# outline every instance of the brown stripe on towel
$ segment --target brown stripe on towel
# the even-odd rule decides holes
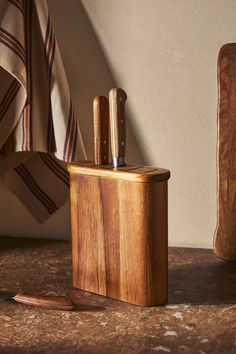
[[[50,95],[49,96],[49,107],[48,116],[47,133],[47,146],[48,152],[54,152],[55,148],[55,144],[54,131],[53,127],[52,112],[51,106]]]
[[[73,108],[72,111],[72,127],[69,138],[68,145],[67,161],[71,161],[73,152],[73,150],[75,147],[75,140],[77,129],[77,123],[75,119],[74,112]]]
[[[70,102],[70,109],[69,118],[67,122],[67,128],[65,140],[64,145],[63,156],[63,160],[69,162],[73,159],[76,151],[77,140],[78,136],[78,129],[76,117],[75,118],[72,102]]]
[[[57,164],[55,160],[47,158],[50,156],[44,153],[40,153],[40,156],[42,160],[49,169],[64,183],[69,187],[69,176],[67,173],[65,176],[64,171],[66,174],[66,171],[61,168],[61,166],[58,164]],[[61,169],[63,172],[62,174]],[[59,166],[60,168],[58,168]]]
[[[11,104],[18,92],[21,86],[19,82],[15,79],[14,79],[7,90],[1,102],[0,103],[0,123],[3,118]]]
[[[29,35],[28,44],[29,42],[28,53],[28,74],[29,80],[28,78],[29,86],[29,128],[28,126],[29,132],[29,136],[28,149],[31,150],[33,149],[33,120],[32,122],[33,114],[33,87],[32,60],[32,14],[33,10],[32,6],[33,2],[30,0],[29,3],[28,8],[29,26],[28,31]]]
[[[54,202],[41,188],[36,182],[32,176],[23,164],[22,164],[15,168],[15,170],[17,173],[22,179],[33,194],[44,206],[48,211],[51,215],[52,214],[57,210],[57,208]]]
[[[56,43],[55,36],[53,29],[51,20],[50,16],[48,16],[47,27],[45,37],[45,42],[44,40],[45,46],[45,52],[47,67],[48,70],[49,82],[51,78],[51,72],[54,59]]]
[[[57,163],[56,159],[49,154],[44,155],[46,156],[49,161],[50,159],[50,162],[56,164],[57,168],[60,170],[61,174],[62,174],[67,178],[69,178],[69,171],[68,173],[67,169],[65,169],[58,163]]]
[[[54,60],[55,53],[56,43],[55,36],[53,32],[52,33],[52,37],[53,35],[52,42],[51,51],[49,59],[49,63],[48,70],[49,79],[51,82],[51,76],[52,68]]]
[[[76,148],[77,144],[78,133],[77,120],[76,122],[75,135],[73,144],[72,148],[72,152],[71,156],[70,161],[73,161],[75,157]]]
[[[44,43],[45,49],[45,55],[47,67],[49,83],[49,112],[48,117],[47,138],[47,145],[48,151],[53,151],[55,147],[55,141],[54,137],[53,128],[52,113],[50,96],[51,92],[50,93],[51,87],[51,78],[52,68],[54,60],[55,50],[56,44],[55,35],[53,30],[50,16],[48,14],[48,18],[46,31]]]
[[[0,42],[8,48],[12,50],[23,62],[25,65],[25,53],[23,53],[21,49],[20,50],[16,43],[4,33],[1,30],[0,32]]]
[[[45,45],[48,41],[50,31],[51,23],[49,15],[48,16],[47,21],[47,25],[45,35]]]
[[[17,8],[18,8],[21,13],[24,14],[23,9],[22,3],[16,0],[8,0],[8,2],[9,2]]]
[[[22,114],[23,118],[22,116],[22,151],[25,151],[26,150],[25,146],[26,134],[26,123],[28,119],[28,109],[29,107],[28,98],[27,98],[25,107],[24,108]]]
[[[11,39],[12,44],[17,48],[18,48],[19,52],[21,52],[22,56],[25,57],[25,50],[23,46],[18,39],[9,32],[0,26],[0,32],[1,34],[6,36],[10,41]]]
[[[33,148],[32,115],[33,111],[32,88],[32,45],[31,40],[32,40],[31,36],[32,30],[32,1],[26,0],[25,3],[25,14],[26,12],[25,21],[26,33],[27,37],[26,44],[26,49],[27,65],[26,69],[27,73],[27,92],[28,94],[26,104],[23,111],[22,128],[22,134],[23,138],[22,143],[22,151],[31,151]]]
[[[70,102],[70,106],[69,117],[67,124],[67,128],[65,140],[64,145],[63,156],[63,160],[65,161],[69,161],[67,160],[68,150],[68,144],[71,130],[72,122],[73,111],[72,102]]]

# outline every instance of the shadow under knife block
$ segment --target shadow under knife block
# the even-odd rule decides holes
[[[170,176],[170,171],[159,168],[130,165],[116,169],[111,165],[96,165],[87,162],[82,164],[72,164],[68,166],[71,182],[71,207],[72,241],[73,275],[73,286],[80,289],[143,306],[152,306],[165,304],[168,299],[168,207],[167,201],[168,195],[167,182]]]

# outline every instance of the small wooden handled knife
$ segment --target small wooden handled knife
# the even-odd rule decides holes
[[[57,310],[72,311],[74,308],[72,301],[63,296],[46,296],[30,295],[22,293],[13,294],[7,293],[0,293],[0,301],[15,301],[22,304],[27,305],[44,308]]]
[[[126,94],[123,89],[117,88],[112,88],[109,93],[109,106],[110,116],[111,138],[111,148],[112,152],[113,164],[114,168],[121,166],[125,166],[125,159],[126,137],[126,131],[125,108],[125,102],[127,98]]]
[[[109,160],[109,102],[107,98],[103,96],[96,96],[93,101],[93,111],[94,133],[94,161],[96,165],[107,164]]]

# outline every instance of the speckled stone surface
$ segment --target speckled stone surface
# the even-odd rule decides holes
[[[105,353],[109,354],[118,353],[132,354],[137,353],[228,353],[236,353],[236,265],[232,263],[225,263],[216,258],[209,250],[174,248],[170,249],[169,263],[170,267],[169,304],[163,307],[143,308],[78,290],[73,289],[71,285],[71,266],[70,245],[66,242],[4,239],[0,238],[0,291],[15,292],[22,291],[33,294],[67,295],[71,296],[76,306],[76,311],[72,312],[45,310],[6,301],[0,301],[0,353]]]

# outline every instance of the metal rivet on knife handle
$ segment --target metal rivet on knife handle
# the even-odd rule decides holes
[[[109,102],[107,98],[103,96],[96,96],[93,101],[93,111],[94,133],[94,161],[96,165],[107,164],[109,157],[109,144],[107,143],[109,140]]]
[[[113,164],[114,168],[125,165],[125,160],[126,138],[126,131],[125,108],[125,102],[127,98],[125,91],[119,88],[112,88],[109,93],[109,104],[110,118],[111,140],[111,148],[112,152]]]

